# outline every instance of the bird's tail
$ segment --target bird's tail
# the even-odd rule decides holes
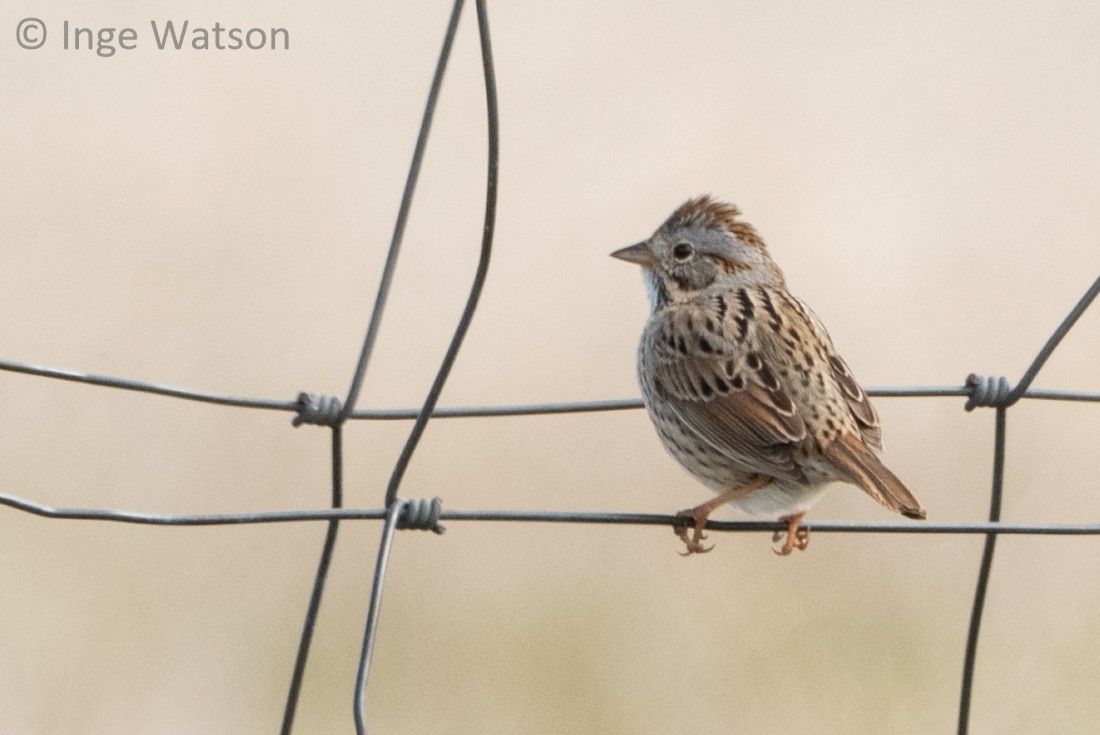
[[[865,490],[871,497],[886,507],[911,518],[924,520],[927,512],[897,476],[893,474],[861,440],[855,436],[842,434],[839,438],[831,443],[825,451],[825,456],[843,478]]]

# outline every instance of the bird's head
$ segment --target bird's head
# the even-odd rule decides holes
[[[664,222],[648,240],[613,252],[612,257],[640,265],[645,269],[647,287],[654,310],[667,303],[688,300],[716,283],[724,287],[751,285],[783,286],[783,275],[770,257],[762,240],[750,224],[737,219],[741,212],[732,204],[715,200],[707,195],[686,201]]]

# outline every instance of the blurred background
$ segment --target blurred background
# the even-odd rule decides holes
[[[865,386],[960,385],[970,371],[1017,378],[1100,270],[1100,6],[1092,2],[931,2],[917,4],[745,2],[489,3],[500,95],[502,159],[496,248],[482,303],[441,401],[442,406],[636,397],[635,345],[648,311],[639,273],[606,255],[649,234],[681,200],[706,191],[738,203]],[[0,358],[232,394],[291,400],[302,390],[345,395],[360,348],[450,6],[445,0],[364,4],[117,0],[71,6],[7,2],[0,11]],[[450,523],[446,535],[397,535],[368,697],[369,724],[379,733],[953,732],[965,636],[982,541],[978,536],[817,535],[808,552],[778,559],[766,534],[716,534],[713,553],[684,559],[668,528]],[[7,733],[273,733],[278,727],[325,525],[162,528],[47,520],[0,508],[0,731]],[[215,407],[0,372],[0,491],[51,504],[173,514],[325,507],[329,497],[328,431],[290,426],[291,414]],[[404,497],[442,496],[445,507],[670,513],[711,497],[664,453],[643,411],[431,422],[400,491]],[[392,292],[360,407],[413,407],[423,400],[466,298],[480,245],[486,153],[483,93],[473,4],[464,11]],[[1087,732],[1099,718],[1100,545],[1092,538],[1006,537],[999,541],[981,639],[972,716],[973,733]],[[988,511],[994,414],[945,399],[879,399],[890,463],[938,521],[983,521]],[[1096,405],[1029,401],[1009,411],[1004,520],[1084,523],[1099,518]],[[298,710],[296,733],[350,732],[354,677],[381,523],[343,524]],[[410,423],[353,422],[345,431],[346,505],[376,508]],[[149,21],[288,29],[287,51],[157,51]],[[1055,354],[1035,386],[1100,391],[1100,310],[1091,310]],[[77,27],[135,27],[138,48],[108,57],[61,47],[63,21]],[[897,521],[856,489],[838,485],[812,512],[815,520]],[[20,49],[12,31],[23,16],[41,17],[50,33],[43,49]]]

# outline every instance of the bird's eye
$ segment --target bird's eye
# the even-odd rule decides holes
[[[695,252],[694,248],[689,242],[680,242],[675,245],[672,250],[672,254],[675,259],[682,262],[691,258]]]

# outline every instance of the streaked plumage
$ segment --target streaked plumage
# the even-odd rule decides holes
[[[806,535],[797,529],[801,517],[829,482],[842,481],[857,485],[883,505],[912,518],[925,518],[925,511],[900,480],[881,463],[882,440],[877,412],[836,351],[823,325],[805,304],[788,292],[783,275],[753,227],[740,219],[735,206],[703,196],[681,205],[648,241],[614,252],[614,256],[643,266],[652,310],[641,339],[638,356],[639,379],[645,404],[667,450],[693,475],[720,496],[681,514],[694,520],[694,534],[679,530],[690,553],[707,550],[700,542],[707,515],[726,501],[752,514],[788,520],[789,532],[781,554],[806,545]]]

